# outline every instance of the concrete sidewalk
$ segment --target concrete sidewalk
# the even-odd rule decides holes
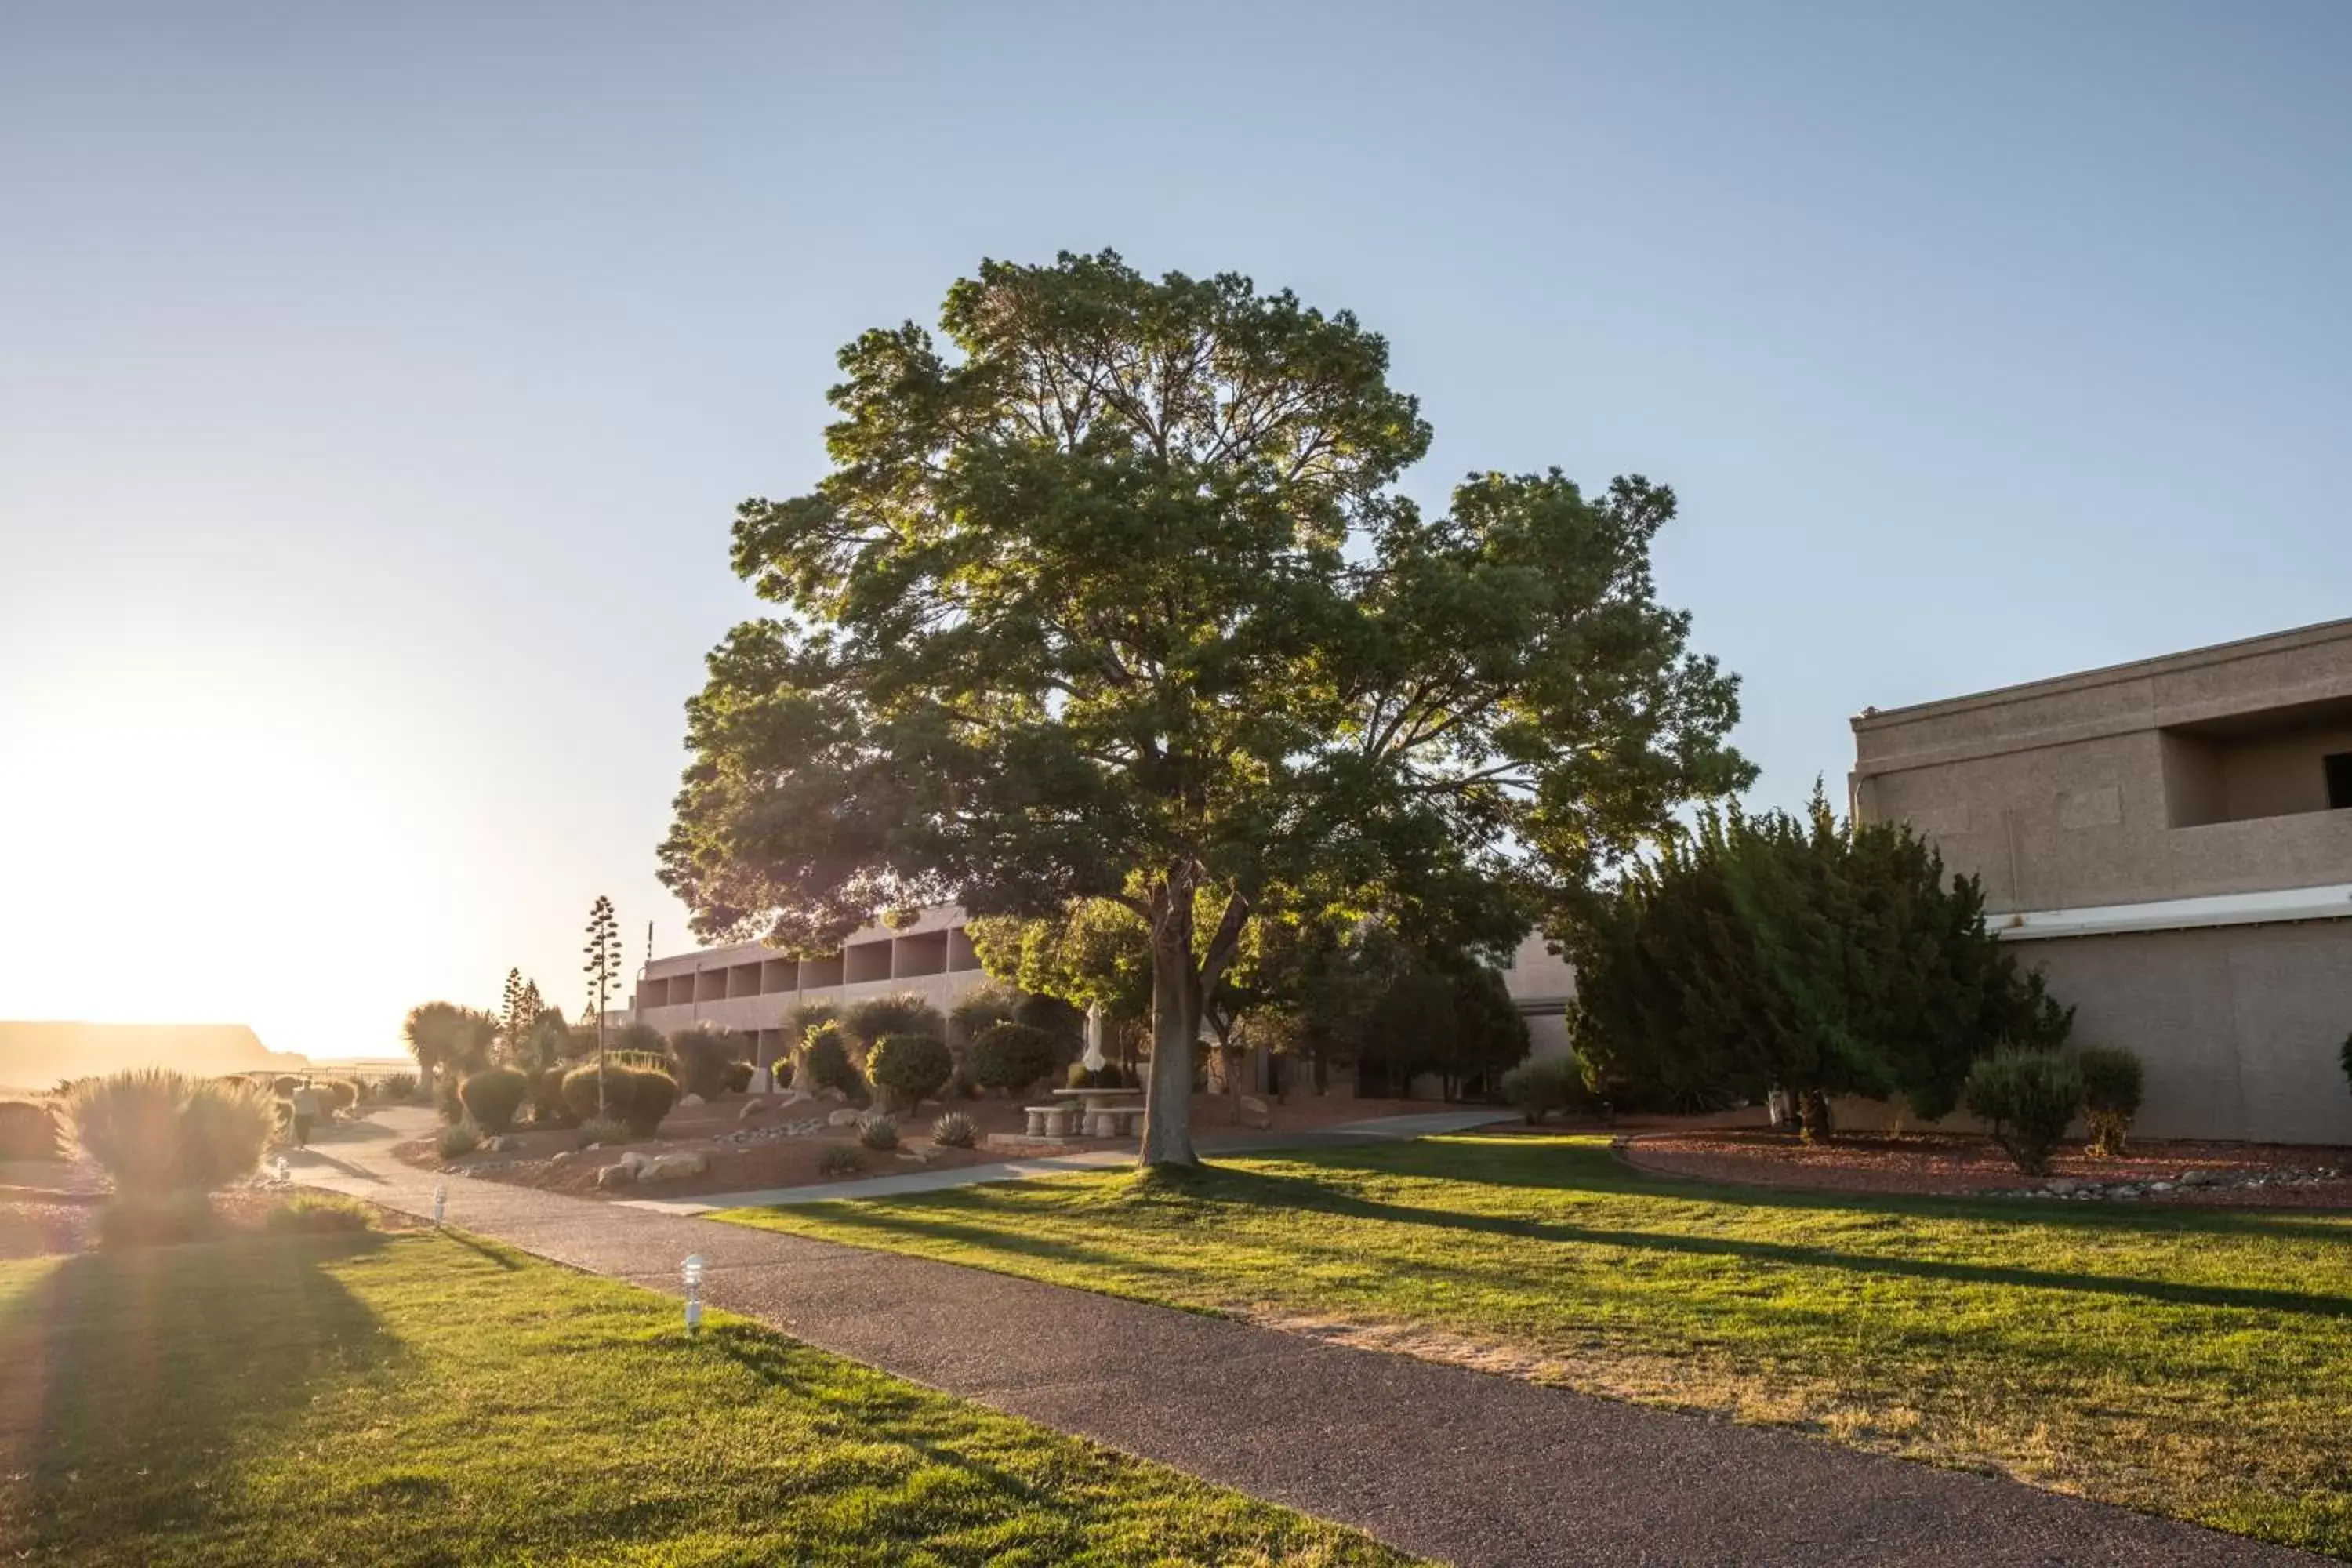
[[[887,1197],[1085,1171],[1129,1168],[1137,1159],[1132,1148],[1083,1150],[1066,1155],[1043,1155],[942,1170],[921,1170],[878,1177],[675,1198],[615,1200],[651,1212],[689,1217],[732,1208],[794,1205],[812,1203]],[[1372,1119],[1325,1128],[1279,1132],[1234,1132],[1202,1135],[1196,1144],[1205,1158],[1405,1139],[1465,1131],[1513,1118],[1489,1110],[1425,1113]]]
[[[941,1263],[413,1169],[389,1157],[392,1142],[425,1130],[430,1116],[417,1111],[338,1135],[293,1163],[297,1180],[428,1215],[435,1185],[446,1182],[449,1223],[560,1262],[675,1292],[678,1260],[693,1252],[708,1259],[705,1295],[716,1306],[761,1319],[814,1345],[1310,1513],[1360,1527],[1408,1551],[1466,1565],[1791,1564],[2154,1568],[2317,1563],[2318,1558],[1989,1479],[1885,1459],[1791,1436],[1563,1393],[1517,1381]]]

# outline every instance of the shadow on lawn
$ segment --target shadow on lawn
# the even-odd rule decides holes
[[[1948,1261],[1892,1255],[1860,1254],[1798,1243],[1585,1226],[1558,1221],[1416,1207],[1340,1193],[1308,1179],[1223,1169],[1190,1175],[1154,1177],[1202,1198],[1541,1241],[1594,1245],[1924,1279],[2125,1296],[2186,1305],[2287,1312],[2323,1317],[2352,1317],[2352,1297]],[[1895,1208],[1866,1201],[1803,1205],[1804,1207],[1915,1214],[1916,1204]],[[2044,1215],[2011,1211],[2008,1218],[2042,1222]],[[1720,1201],[1742,1201],[1745,1194],[1724,1198],[1726,1188],[1706,1194]],[[2330,1240],[2346,1240],[2344,1230],[2324,1231]]]
[[[0,1309],[0,1476],[17,1478],[0,1516],[0,1538],[15,1532],[38,1553],[45,1521],[69,1536],[106,1528],[133,1528],[195,1511],[221,1491],[195,1489],[210,1472],[233,1463],[236,1436],[257,1424],[293,1421],[319,1384],[386,1362],[399,1349],[371,1311],[319,1265],[382,1246],[382,1237],[254,1237],[71,1256]]]

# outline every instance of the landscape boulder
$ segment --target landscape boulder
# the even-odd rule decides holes
[[[626,1163],[621,1163],[600,1168],[594,1183],[599,1189],[614,1188],[635,1184],[639,1179],[637,1165]]]
[[[844,1107],[829,1113],[826,1119],[826,1125],[835,1127],[852,1125],[859,1121],[861,1113],[855,1109]]]
[[[708,1168],[707,1158],[699,1152],[685,1152],[652,1157],[640,1167],[637,1179],[641,1182],[658,1182],[688,1178],[704,1174]]]
[[[689,1093],[680,1098],[677,1102],[677,1109],[689,1109],[706,1105],[706,1100],[698,1094]]]

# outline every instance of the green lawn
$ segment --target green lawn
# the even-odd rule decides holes
[[[52,1564],[902,1563],[1403,1563],[1367,1538],[903,1383],[719,1314],[689,1343],[675,1301],[622,1284],[582,1277],[452,1233],[367,1239],[265,1237],[147,1251],[0,1264],[0,1559]]]
[[[2352,1557],[2352,1220],[2332,1217],[1768,1192],[1654,1180],[1619,1166],[1600,1139],[1465,1137],[1237,1162],[1178,1180],[1109,1173],[970,1188],[898,1199],[731,1213],[728,1219],[983,1267],[1192,1309],[1236,1312],[1616,1396],[1799,1426],[1848,1443],[1949,1465],[1995,1469],[2043,1485]]]

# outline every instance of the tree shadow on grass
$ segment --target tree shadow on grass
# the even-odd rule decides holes
[[[290,1431],[320,1384],[349,1379],[396,1357],[399,1348],[371,1310],[320,1266],[383,1245],[380,1236],[256,1237],[86,1254],[65,1258],[27,1289],[0,1305],[0,1538],[30,1548],[37,1562],[48,1540],[89,1541],[193,1519],[229,1489],[223,1480],[247,1435],[274,1424]]]
[[[1862,1254],[1794,1242],[1587,1226],[1555,1220],[1416,1207],[1342,1193],[1310,1180],[1264,1173],[1221,1170],[1154,1179],[1187,1184],[1200,1198],[1543,1242],[1590,1245],[1930,1280],[2124,1296],[2177,1304],[2294,1313],[2318,1317],[2352,1318],[2352,1297],[2292,1290],[2199,1284],[2138,1277],[2093,1274],[1890,1255]],[[1804,1206],[1858,1208],[1871,1205],[1839,1204]]]

